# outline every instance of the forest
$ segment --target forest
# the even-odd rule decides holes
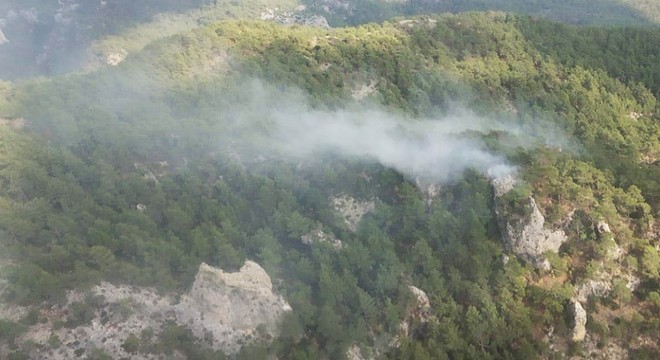
[[[606,295],[589,297],[587,331],[599,350],[617,344],[633,359],[658,359],[660,296],[660,161],[660,30],[655,26],[599,27],[587,18],[588,26],[558,23],[575,12],[556,6],[550,20],[502,12],[428,13],[482,9],[470,3],[412,1],[396,5],[378,4],[379,17],[362,19],[355,16],[335,20],[349,26],[329,29],[245,19],[226,19],[152,41],[117,65],[86,72],[0,81],[0,258],[8,261],[4,302],[34,309],[66,303],[69,290],[89,288],[100,281],[153,287],[163,292],[180,292],[189,287],[201,262],[233,272],[249,259],[259,263],[294,310],[282,322],[277,339],[245,345],[236,359],[342,359],[356,343],[366,358],[415,359],[516,359],[590,357],[585,344],[570,341],[561,352],[543,339],[550,327],[555,337],[568,338],[572,325],[566,314],[579,285],[612,273],[612,290]],[[276,126],[270,116],[294,99],[309,114],[378,109],[413,125],[462,111],[521,130],[517,133],[504,130],[468,131],[462,134],[517,169],[518,184],[503,200],[508,212],[524,212],[523,204],[532,195],[549,225],[562,227],[568,238],[557,253],[547,254],[552,270],[539,269],[513,255],[505,245],[491,176],[469,165],[459,176],[439,182],[439,191],[430,198],[413,176],[376,159],[319,152],[300,161],[278,156],[274,145],[261,138]],[[191,359],[215,359],[227,356],[204,347],[185,328],[172,325],[159,332],[159,337],[134,336],[123,344],[138,354],[179,354]],[[44,346],[20,341],[23,332],[43,319],[38,310],[17,321],[0,319],[0,341],[12,359],[32,358]],[[352,230],[327,201],[338,193],[373,202],[375,207]],[[428,317],[408,319],[416,301],[408,286],[422,288],[432,304]],[[94,301],[81,303],[59,326],[89,322]],[[343,243],[339,250],[328,243],[303,244],[300,238],[318,229]],[[536,14],[536,2],[496,2],[494,9]],[[365,9],[378,2],[359,1],[354,14],[375,14]],[[149,6],[128,11],[140,19],[151,15]],[[602,221],[610,225],[612,237],[603,237],[596,226]],[[632,291],[622,274],[630,274],[640,281]],[[114,358],[101,350],[84,354],[88,358]],[[203,2],[171,2],[172,11]],[[602,1],[607,13],[621,4]],[[614,247],[623,253],[617,259],[609,255]],[[400,335],[402,322],[409,322],[405,336]],[[356,89],[368,89],[366,95],[356,96]],[[389,346],[397,333],[398,346]]]

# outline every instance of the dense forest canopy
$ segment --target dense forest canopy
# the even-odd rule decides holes
[[[120,63],[81,73],[0,83],[0,260],[6,272],[5,302],[34,309],[67,303],[67,291],[89,287],[101,281],[155,287],[166,293],[188,289],[201,262],[230,271],[237,270],[248,258],[261,264],[294,311],[283,320],[278,339],[245,345],[237,358],[343,359],[356,345],[365,357],[402,359],[590,357],[591,352],[619,348],[634,359],[657,359],[660,324],[660,259],[657,218],[660,214],[660,109],[658,88],[660,29],[581,27],[496,11],[389,18],[394,15],[479,9],[483,2],[393,2],[355,1],[355,14],[381,16],[382,23],[330,29],[237,18],[185,27],[185,31],[138,46]],[[513,254],[506,244],[503,214],[517,220],[530,216],[530,196],[549,228],[562,229],[568,239],[557,251],[546,254],[550,269],[540,269]],[[155,336],[135,334],[123,344],[137,354],[177,352],[188,358],[224,358],[180,327],[169,325]],[[16,321],[0,319],[0,343],[10,356],[23,359],[58,345],[56,340],[41,345],[22,340],[31,326],[47,318],[35,311]],[[588,342],[568,342],[573,325],[567,314],[581,288],[604,281],[611,289],[586,301]],[[581,23],[567,16],[581,13],[578,1],[570,14],[563,2],[495,2],[492,8],[536,13],[547,7],[554,18]],[[628,24],[644,17],[633,9],[655,9],[653,3],[600,1],[597,8]],[[330,202],[345,195],[371,209],[356,223],[346,222]],[[91,321],[97,305],[90,299],[80,302],[58,326],[72,328]],[[130,20],[113,14],[118,30],[156,15],[150,1],[134,5]],[[501,175],[515,176],[518,185],[499,197],[492,180]],[[410,285],[425,292],[431,307],[419,317]],[[157,2],[168,11],[182,11],[211,2]],[[426,162],[407,161],[419,151],[443,154]],[[128,35],[105,44],[144,43],[146,31],[138,40]],[[340,241],[300,241],[316,233]],[[372,19],[335,16],[344,23],[361,23]],[[114,355],[82,350],[89,359]],[[491,172],[496,165],[506,165],[505,175]],[[649,23],[658,21],[653,12],[643,11]],[[309,12],[326,2],[307,2]],[[259,13],[236,5],[247,14]]]

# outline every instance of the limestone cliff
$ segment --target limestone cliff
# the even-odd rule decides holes
[[[202,263],[190,290],[180,295],[180,301],[175,294],[163,295],[151,288],[101,283],[87,292],[70,292],[67,305],[41,309],[40,316],[44,321],[29,327],[19,340],[20,343],[31,342],[36,344],[29,356],[34,359],[70,359],[100,351],[115,358],[148,359],[180,358],[176,354],[164,356],[143,351],[127,351],[123,343],[131,336],[141,336],[145,331],[153,333],[152,340],[156,342],[167,322],[189,328],[199,343],[229,355],[236,354],[243,345],[260,340],[271,340],[277,336],[278,322],[282,315],[292,309],[285,300],[273,291],[271,280],[267,273],[255,262],[247,261],[239,271],[231,274]],[[73,326],[61,326],[69,323],[74,313],[80,309],[83,303],[87,320]],[[9,349],[0,348],[0,359],[7,355]],[[0,319],[9,318],[0,312]]]
[[[270,277],[259,265],[251,261],[246,261],[238,273],[226,273],[202,263],[189,292],[182,296],[180,303],[175,306],[178,321],[183,324],[188,324],[196,336],[201,338],[210,332],[213,336],[212,344],[215,349],[220,349],[227,353],[235,353],[240,350],[241,344],[252,339],[263,339],[270,340],[276,336],[278,319],[291,308],[284,299],[273,292]]]

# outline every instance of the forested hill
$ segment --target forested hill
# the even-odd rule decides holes
[[[654,45],[660,30],[576,28],[503,13],[474,13],[396,18],[382,23],[332,29],[250,20],[222,21],[152,42],[116,65],[88,73],[0,83],[0,220],[4,295],[0,320],[0,357],[36,358],[68,352],[89,358],[171,356],[194,359],[279,357],[296,359],[375,358],[412,359],[597,357],[657,359],[660,322],[659,184],[660,124]],[[292,310],[282,320],[276,339],[260,327],[246,339],[238,353],[222,354],[212,337],[160,313],[145,317],[137,298],[151,287],[182,303],[201,262],[229,271],[238,270],[247,258],[261,265]],[[460,145],[437,167],[468,161],[457,175],[441,177],[446,170],[433,168],[425,179],[401,164],[388,146],[403,143],[406,151],[421,137],[432,150],[434,141]],[[140,316],[162,322],[162,328],[126,327],[116,347],[71,338],[91,329],[117,328]],[[107,297],[75,295],[102,281],[132,285],[135,298],[109,304]],[[431,139],[415,131],[440,118],[456,129]],[[504,177],[469,160],[474,153],[512,169]],[[529,255],[515,241],[533,241],[529,248],[541,248],[538,238],[560,238],[560,244]],[[392,140],[366,156],[359,155],[376,134]],[[336,137],[341,151],[328,151],[307,141]],[[387,122],[396,126],[355,138],[354,130]],[[603,50],[591,41],[609,37],[623,46]],[[623,34],[640,37],[623,45]],[[548,29],[557,29],[558,38],[547,38]],[[316,151],[302,152],[300,143]],[[331,124],[348,124],[338,131]],[[315,128],[335,130],[317,134]],[[603,52],[612,59],[599,60]]]
[[[614,27],[628,26],[657,28],[660,23],[660,3],[652,0],[547,0],[543,1],[515,0],[464,0],[460,1],[418,0],[397,1],[381,0],[145,0],[65,0],[61,1],[41,0],[5,0],[0,5],[0,31],[7,39],[0,51],[0,79],[14,79],[40,75],[54,75],[94,68],[100,63],[110,62],[138,50],[151,41],[225,19],[255,19],[273,16],[285,22],[303,19],[314,18],[333,27],[361,25],[370,22],[381,22],[396,16],[411,16],[423,14],[459,13],[469,11],[502,11],[575,24]]]

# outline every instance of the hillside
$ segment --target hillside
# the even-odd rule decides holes
[[[0,222],[5,295],[0,313],[0,357],[27,358],[76,355],[91,358],[235,358],[350,359],[537,358],[657,358],[660,323],[660,229],[655,219],[660,215],[660,130],[655,43],[660,30],[580,28],[497,12],[395,18],[382,23],[332,29],[253,20],[224,20],[135,46],[124,60],[86,73],[0,83],[0,182]],[[206,306],[231,335],[211,326],[195,308]],[[233,305],[223,311],[207,299],[227,297]],[[273,313],[273,319],[260,325],[252,313]],[[104,340],[84,339],[91,330],[110,335]],[[603,50],[604,43],[620,44]],[[545,37],[551,28],[558,36]]]
[[[318,24],[335,27],[360,25],[370,22],[381,22],[396,16],[410,16],[424,14],[459,13],[470,11],[502,11],[533,16],[573,24],[613,27],[628,26],[642,26],[657,27],[660,22],[660,3],[648,0],[621,0],[573,1],[557,0],[535,1],[524,0],[458,1],[420,0],[393,1],[382,0],[145,0],[137,2],[129,0],[64,0],[55,2],[47,0],[5,0],[0,6],[0,33],[6,36],[0,55],[0,79],[9,80],[41,75],[49,76],[78,71],[89,71],[102,65],[115,64],[128,54],[140,50],[151,41],[203,26],[222,19],[273,19],[286,23]]]

